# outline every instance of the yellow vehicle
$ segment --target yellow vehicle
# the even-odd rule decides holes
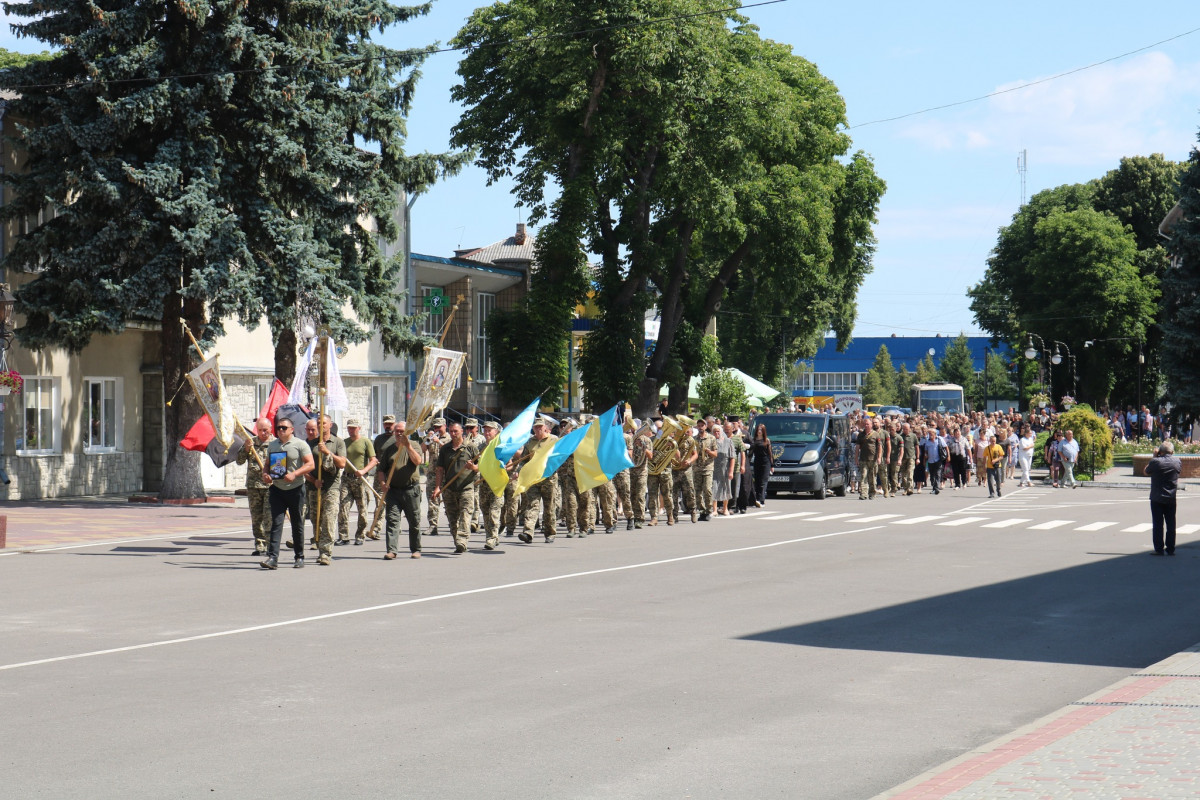
[[[883,404],[868,404],[864,407],[868,417],[875,417],[879,411],[883,406]]]

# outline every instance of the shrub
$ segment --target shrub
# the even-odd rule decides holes
[[[1059,417],[1054,427],[1055,431],[1072,430],[1080,446],[1076,472],[1091,472],[1094,457],[1095,469],[1097,473],[1107,471],[1113,464],[1113,446],[1111,433],[1105,421],[1100,417],[1086,404],[1079,404]]]

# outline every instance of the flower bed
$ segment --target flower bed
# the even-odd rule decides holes
[[[1181,478],[1200,478],[1200,455],[1182,454],[1176,454],[1182,463]],[[1134,454],[1132,458],[1133,468],[1133,474],[1138,477],[1145,477],[1145,469],[1153,454]]]

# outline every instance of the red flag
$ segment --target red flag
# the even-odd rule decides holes
[[[276,413],[279,407],[289,402],[290,390],[276,377],[269,396],[259,413],[258,418],[265,418],[269,420],[273,427]]]
[[[215,432],[208,414],[203,414],[180,442],[181,446],[186,449],[201,452],[205,452],[209,444],[215,437]]]

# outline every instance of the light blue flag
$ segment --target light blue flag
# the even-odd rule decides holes
[[[600,415],[597,423],[600,427],[600,439],[597,451],[600,467],[610,480],[621,471],[635,467],[628,456],[623,431],[623,421],[619,405]]]
[[[542,477],[544,479],[548,478],[572,455],[591,429],[594,422],[590,422],[588,425],[581,427],[558,439],[552,446],[552,450],[547,460]]]
[[[497,459],[502,464],[506,464],[525,443],[531,436],[532,425],[536,418],[540,398],[537,398],[497,435],[497,443],[494,450]]]

